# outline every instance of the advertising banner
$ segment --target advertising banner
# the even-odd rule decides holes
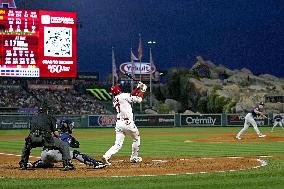
[[[109,127],[115,127],[116,121],[116,115],[89,115],[88,118],[88,127],[102,127],[100,128]]]
[[[134,120],[135,118],[135,123],[137,127],[174,127],[175,123],[175,116],[173,115],[135,115]],[[116,121],[116,115],[98,115],[100,116],[94,115],[90,115],[88,121],[89,122],[88,127],[102,127],[100,128],[109,127],[115,127]]]
[[[222,126],[222,114],[180,114],[180,125],[183,126]]]
[[[0,118],[0,129],[28,129],[30,125],[30,122],[31,116],[25,115],[1,115]]]
[[[72,12],[43,11],[39,11],[40,28],[39,45],[39,53],[40,74],[41,77],[76,77],[77,75],[76,59],[77,55],[76,48],[76,29],[77,25],[76,18],[76,13]]]
[[[164,115],[158,114],[160,115],[135,115],[135,123],[137,127],[174,127],[175,125],[175,115],[170,115],[166,114]]]
[[[227,114],[227,125],[230,126],[243,126],[244,124],[245,119],[245,115],[239,114]],[[264,118],[260,116],[256,116],[258,117],[254,118],[258,126],[265,126],[269,125],[269,121],[268,118]],[[265,115],[268,117],[268,116],[266,113]]]
[[[132,62],[125,62],[127,63],[122,63],[120,66],[120,70],[122,73],[137,74],[149,74],[147,75],[154,73],[156,71],[156,67],[152,65],[151,67],[151,63],[143,62],[141,62],[141,64],[138,62],[130,63]]]

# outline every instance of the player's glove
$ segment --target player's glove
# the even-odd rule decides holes
[[[267,119],[267,116],[263,114],[261,114],[262,117],[266,119]]]
[[[72,137],[70,145],[70,147],[75,148],[79,148],[80,144],[79,141],[78,141],[73,137]]]
[[[144,84],[140,81],[139,81],[137,85],[138,86],[136,87],[141,89]]]
[[[147,85],[143,84],[140,89],[141,89],[141,92],[145,92],[147,89]]]

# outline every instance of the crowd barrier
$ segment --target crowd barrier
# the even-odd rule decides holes
[[[135,123],[137,127],[219,127],[236,126],[240,127],[243,126],[244,120],[245,115],[239,114],[228,114],[222,113],[224,114],[153,114],[138,114],[134,115]],[[75,127],[86,128],[100,128],[115,127],[116,119],[116,115],[57,115],[56,118],[58,123],[63,119],[69,119],[75,122]],[[32,114],[0,114],[0,129],[27,129],[30,125],[30,121]],[[271,121],[276,114],[269,113],[265,115],[269,118],[257,117],[255,119],[259,127],[271,126],[272,122]]]

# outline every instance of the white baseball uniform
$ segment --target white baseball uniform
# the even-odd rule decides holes
[[[275,127],[278,125],[280,125],[280,126],[284,131],[284,128],[282,124],[284,123],[284,118],[279,114],[274,117],[274,121],[273,126],[271,132],[273,132]]]
[[[113,105],[115,108],[117,112],[117,118],[115,130],[116,132],[116,137],[115,144],[102,156],[106,159],[110,159],[112,155],[116,154],[121,148],[123,144],[126,135],[130,135],[131,136],[133,140],[132,147],[132,151],[131,158],[137,158],[140,144],[140,137],[139,132],[134,122],[132,109],[131,105],[132,101],[134,103],[140,103],[142,100],[142,98],[137,96],[133,96],[132,97],[130,93],[121,93],[117,95],[116,95],[113,100]]]
[[[245,119],[244,126],[236,136],[237,139],[240,139],[240,136],[248,129],[249,125],[250,124],[251,124],[258,135],[259,137],[263,137],[266,136],[262,134],[259,130],[257,126],[257,124],[255,120],[254,121],[254,117],[256,117],[258,115],[262,114],[262,110],[258,107],[255,108],[245,116]]]
[[[41,159],[44,163],[49,164],[60,162],[64,161],[62,159],[62,155],[59,150],[55,150],[45,149],[41,152]],[[73,151],[70,151],[70,157],[73,157]]]

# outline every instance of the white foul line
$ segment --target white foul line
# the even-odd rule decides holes
[[[14,154],[8,153],[1,153],[0,151],[0,155],[14,156],[21,157],[21,155]],[[40,157],[36,156],[34,156],[30,155],[29,157],[40,159]]]

